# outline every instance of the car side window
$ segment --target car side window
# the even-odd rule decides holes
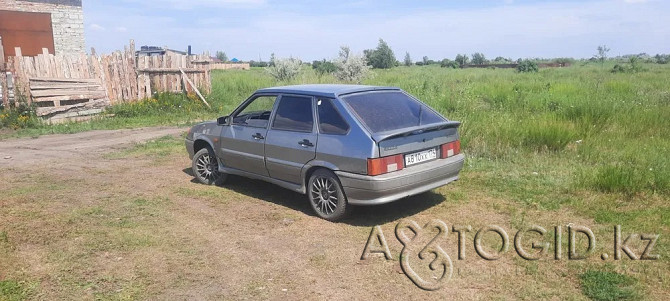
[[[332,99],[319,99],[317,102],[318,115],[319,121],[319,129],[320,133],[326,134],[343,135],[347,133],[349,129],[349,125],[344,119],[338,111],[334,105]]]
[[[270,116],[276,100],[277,96],[258,96],[249,103],[237,114],[233,118],[232,124],[241,125],[266,128],[269,123]]]
[[[312,109],[312,97],[288,96],[282,96],[276,114],[272,127],[273,129],[304,132],[312,132],[314,123]]]

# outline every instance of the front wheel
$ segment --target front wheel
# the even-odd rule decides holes
[[[207,148],[203,148],[196,153],[193,158],[192,163],[192,170],[196,178],[200,183],[208,185],[216,184],[219,185],[223,183],[226,179],[227,175],[218,171],[218,163],[216,157],[211,150]]]
[[[307,193],[312,207],[318,216],[329,221],[336,221],[344,217],[347,213],[348,205],[343,189],[339,180],[332,171],[324,169],[319,169],[312,174],[308,182]]]

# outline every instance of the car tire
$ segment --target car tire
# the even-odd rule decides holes
[[[346,216],[349,208],[346,196],[338,177],[332,171],[325,169],[318,169],[312,173],[309,179],[307,189],[307,194],[311,205],[315,213],[320,217],[329,221],[337,221]]]
[[[203,184],[208,185],[216,184],[217,185],[222,185],[227,178],[227,174],[218,171],[218,161],[214,153],[211,149],[206,147],[198,151],[194,156],[192,162],[192,171],[197,181]]]

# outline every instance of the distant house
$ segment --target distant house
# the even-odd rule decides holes
[[[236,58],[234,58],[230,60],[230,62],[234,63],[238,63],[241,61]]]
[[[43,48],[47,48],[50,54],[80,54],[85,52],[82,0],[0,0],[0,33],[6,57],[15,55],[15,47],[21,47],[22,56],[34,56],[41,53]]]
[[[168,54],[172,53],[173,54],[188,55],[186,54],[191,55],[191,46],[188,46],[188,50],[186,51],[182,51],[166,48],[154,46],[142,46],[141,45],[140,50],[136,51],[136,56],[155,56]]]

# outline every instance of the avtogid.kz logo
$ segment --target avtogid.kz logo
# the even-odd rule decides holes
[[[457,233],[457,260],[466,260],[466,242],[469,233],[474,231],[471,226],[452,226],[451,230],[442,220],[432,220],[422,227],[414,221],[404,219],[395,226],[395,236],[402,245],[400,256],[400,266],[407,277],[420,288],[427,290],[437,290],[450,280],[454,271],[454,266],[451,258],[441,245],[447,243],[447,233],[452,232]],[[521,258],[527,260],[538,260],[546,257],[553,243],[553,260],[563,260],[563,226],[555,226],[552,234],[540,226],[535,225],[517,231],[513,238],[513,248]],[[653,249],[659,237],[659,234],[641,234],[633,233],[623,238],[621,226],[617,225],[614,229],[612,254],[614,260],[621,260],[624,256],[631,260],[656,260],[661,257],[657,254],[653,254]],[[500,259],[510,248],[510,237],[503,228],[495,225],[487,225],[474,232],[474,245],[475,253],[484,260],[493,261]],[[567,260],[581,260],[589,258],[594,252],[596,245],[595,235],[589,228],[570,224],[567,228]],[[376,225],[372,229],[360,259],[366,260],[371,253],[382,253],[387,261],[393,259],[381,227]],[[499,248],[492,250],[483,241],[485,236],[491,240],[498,241]],[[608,260],[610,256],[609,252],[604,252],[599,256],[602,261]]]

